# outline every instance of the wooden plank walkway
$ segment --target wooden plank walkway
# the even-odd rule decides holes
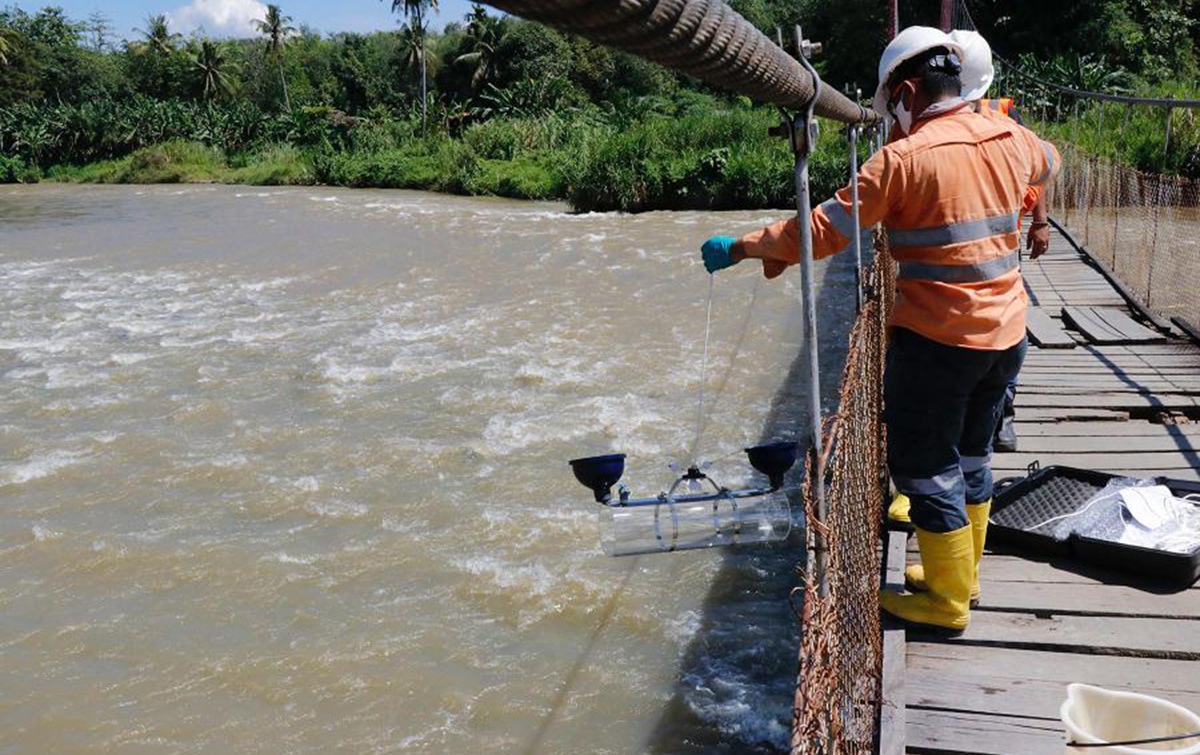
[[[987,551],[981,566],[982,601],[967,631],[960,638],[944,639],[886,629],[880,752],[950,755],[1060,755],[1065,746],[1058,713],[1068,683],[1077,681],[1158,695],[1200,712],[1200,587],[1181,589],[1076,564],[1067,559],[1041,559]],[[1016,405],[1019,452],[994,455],[996,477],[1023,476],[1029,464],[1060,464],[1125,474],[1200,479],[1200,347],[1176,336],[1155,344],[1097,345],[1062,317],[1064,307],[1093,307],[1123,315],[1131,314],[1123,299],[1100,273],[1085,263],[1064,238],[1058,234],[1041,262],[1023,262],[1031,303],[1041,307],[1040,332],[1056,327],[1075,341],[1075,349],[1031,347],[1021,378]],[[886,550],[888,583],[895,585],[905,547],[894,532]],[[914,540],[906,557],[916,560]]]

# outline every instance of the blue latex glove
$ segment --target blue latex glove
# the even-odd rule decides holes
[[[732,255],[732,248],[737,239],[727,236],[715,236],[708,239],[701,247],[702,256],[706,270],[711,274],[729,267],[735,264]]]

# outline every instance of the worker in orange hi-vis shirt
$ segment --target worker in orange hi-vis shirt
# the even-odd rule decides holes
[[[811,212],[813,256],[825,258],[850,246],[853,235],[882,222],[898,269],[898,294],[892,318],[885,391],[889,467],[897,489],[909,496],[927,590],[914,594],[881,593],[881,608],[904,621],[956,633],[969,624],[970,594],[976,575],[975,535],[967,511],[991,501],[990,444],[1007,383],[1018,372],[1026,350],[1024,317],[1027,304],[1020,272],[1018,220],[1027,186],[1045,184],[1057,173],[1058,151],[1017,124],[980,116],[961,96],[961,48],[946,34],[930,27],[909,27],[890,42],[881,59],[875,105],[903,135],[872,156],[859,170],[859,227],[854,226],[849,186]],[[741,238],[711,237],[701,249],[709,273],[751,258],[760,259],[767,278],[774,278],[799,261],[798,226],[793,217]]]

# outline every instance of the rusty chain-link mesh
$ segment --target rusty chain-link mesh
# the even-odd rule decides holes
[[[822,540],[828,556],[823,591],[820,574],[804,573],[803,597],[799,675],[795,700],[792,752],[833,755],[873,753],[879,717],[882,653],[878,592],[880,588],[882,508],[888,492],[885,439],[882,412],[887,329],[895,290],[895,268],[881,234],[876,234],[875,263],[868,278],[869,294],[851,332],[836,415],[826,422],[825,447],[827,454],[826,517],[822,521],[816,508],[813,474],[807,476],[805,502],[810,548]]]
[[[1200,181],[1179,177],[1142,173],[1131,167],[1097,157],[1068,144],[1059,146],[1064,165],[1051,197],[1051,209],[1077,240],[1112,271],[1144,306],[1165,317],[1180,317],[1195,325],[1200,324]]]

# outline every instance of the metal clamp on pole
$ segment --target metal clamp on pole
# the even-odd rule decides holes
[[[795,159],[795,177],[801,282],[806,328],[806,345],[809,361],[810,430],[812,437],[812,477],[809,482],[815,498],[816,518],[823,524],[827,517],[821,407],[818,332],[814,282],[810,213],[811,209],[808,162],[819,136],[819,127],[813,116],[814,105],[822,89],[821,79],[809,61],[807,55],[819,50],[804,38],[801,27],[796,25],[795,34],[799,62],[813,78],[814,95],[805,108],[790,119],[789,136]],[[813,535],[814,570],[818,583],[818,595],[828,595],[827,547],[820,527],[809,527]]]

